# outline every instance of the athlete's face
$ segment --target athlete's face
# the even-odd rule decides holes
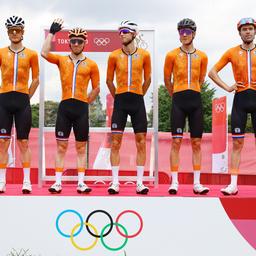
[[[7,32],[8,32],[8,35],[11,42],[15,44],[16,42],[16,44],[21,42],[23,38],[24,30],[23,28],[19,27],[11,27],[13,28],[9,28]]]
[[[242,26],[239,33],[241,38],[244,43],[249,44],[254,41],[256,31],[255,27],[252,25],[246,25]]]
[[[85,44],[85,40],[83,38],[79,37],[72,37],[70,40],[70,46],[72,53],[75,53],[73,54],[78,55],[83,52],[83,51]]]
[[[119,32],[119,34],[122,44],[126,46],[127,45],[131,43],[134,39],[136,35],[129,30],[127,29],[121,29]]]
[[[195,32],[192,30],[188,28],[183,28],[185,29],[181,29],[179,30],[180,42],[184,45],[190,45],[192,42],[195,36]]]

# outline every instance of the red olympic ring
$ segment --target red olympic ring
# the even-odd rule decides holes
[[[131,235],[126,235],[121,232],[118,226],[116,226],[116,229],[118,233],[122,236],[126,238],[131,238],[135,237],[139,235],[143,228],[143,222],[142,218],[136,211],[130,210],[126,210],[122,212],[117,216],[116,221],[116,223],[120,223],[119,222],[120,217],[126,213],[132,213],[136,215],[138,217],[140,222],[140,226],[139,230],[135,233]]]

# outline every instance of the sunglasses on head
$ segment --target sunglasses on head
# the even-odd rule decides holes
[[[9,28],[8,31],[9,34],[17,33],[21,33],[23,29],[21,28]]]
[[[122,34],[120,33],[125,34],[132,33],[132,31],[128,29],[121,29],[120,31],[119,29],[119,34]]]
[[[194,31],[188,28],[183,28],[185,29],[180,29],[179,32],[179,34],[183,36],[186,35],[191,35],[193,32]]]
[[[85,41],[82,39],[70,39],[70,43],[72,44],[76,44],[80,45],[84,43]]]

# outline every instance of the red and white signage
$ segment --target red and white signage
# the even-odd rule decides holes
[[[118,32],[116,31],[93,30],[92,30],[87,30],[88,37],[86,42],[85,49],[86,52],[111,52],[121,47],[121,44]],[[68,30],[61,30],[60,32],[56,33],[53,39],[51,47],[51,51],[58,52],[68,52],[70,51],[68,34]],[[48,34],[50,30],[45,30],[45,38]]]
[[[228,166],[227,135],[227,119],[226,100],[226,96],[219,98],[213,100],[212,107],[212,172],[217,173],[224,173],[228,171]]]

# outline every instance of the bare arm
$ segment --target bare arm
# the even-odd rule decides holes
[[[49,33],[46,38],[43,44],[41,52],[41,56],[44,58],[46,58],[48,55],[51,49],[51,43],[54,36],[53,34]]]
[[[47,36],[42,47],[41,54],[42,57],[46,58],[49,53],[51,49],[51,42],[55,34],[56,33],[62,29],[63,21],[62,19],[55,19],[51,25],[49,34]]]
[[[38,77],[34,79],[33,79],[29,88],[29,98],[31,99],[35,92],[39,84],[39,78]]]
[[[218,73],[214,67],[210,70],[210,71],[208,75],[217,85],[223,89],[228,92],[232,92],[232,91],[236,90],[238,85],[235,83],[234,85],[230,86],[229,86],[219,77]]]
[[[142,86],[143,91],[143,95],[145,95],[151,83],[151,77],[150,77],[148,78],[144,81],[144,82]]]
[[[100,87],[97,87],[95,88],[89,93],[88,98],[88,104],[91,104],[96,98],[99,94],[100,90]]]
[[[166,88],[170,96],[174,95],[173,94],[173,84],[170,79],[171,78],[166,78],[165,76],[164,80]]]
[[[106,82],[109,90],[111,94],[113,97],[114,99],[115,95],[116,89],[114,84],[112,80],[107,80]]]

